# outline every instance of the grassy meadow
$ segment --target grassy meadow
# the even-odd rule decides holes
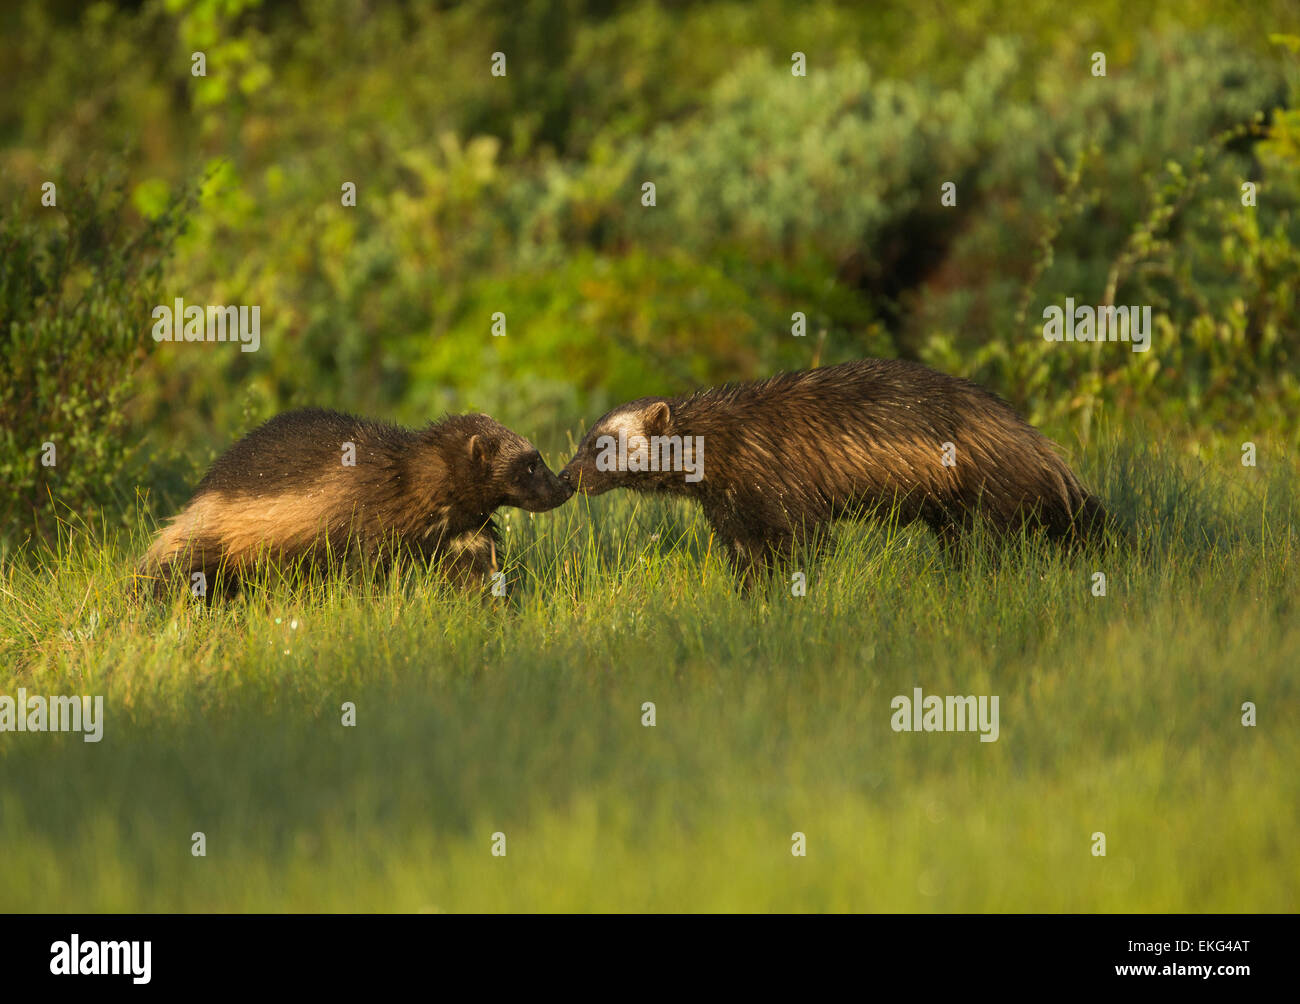
[[[1300,719],[1295,668],[1300,657],[1300,557],[1294,468],[1271,463],[1244,469],[1234,455],[1194,463],[1115,437],[1082,458],[1082,471],[1137,532],[1125,553],[1067,556],[1035,540],[955,566],[924,529],[877,522],[842,527],[831,555],[808,566],[806,596],[779,580],[743,596],[712,549],[703,520],[687,506],[612,494],[536,516],[509,512],[509,596],[484,603],[416,571],[378,584],[324,580],[303,591],[263,583],[229,604],[134,603],[126,585],[146,534],[69,527],[51,552],[4,565],[0,693],[105,694],[104,736],[98,744],[74,735],[8,735],[0,748],[0,910],[29,911],[1294,911],[1300,904]],[[1000,695],[1000,735],[892,732],[890,700],[919,686],[927,694]],[[356,726],[341,725],[343,701],[356,702]],[[1244,701],[1257,705],[1258,725],[1241,725]],[[805,834],[807,856],[791,855],[793,833]],[[206,857],[190,853],[195,831],[206,835]],[[1093,596],[1093,572],[1106,573],[1106,596]],[[1092,833],[1106,834],[1106,856],[1093,856]],[[655,703],[655,725],[642,725],[644,701]],[[495,833],[505,834],[505,856],[491,854]]]

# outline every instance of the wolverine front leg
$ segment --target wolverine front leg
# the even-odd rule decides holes
[[[705,502],[705,515],[713,532],[713,537],[720,543],[742,592],[748,591],[756,580],[762,557],[761,543],[752,539],[741,521],[735,518],[736,508],[728,501],[724,506],[711,506]]]
[[[807,565],[824,557],[833,544],[833,539],[826,527],[815,527],[806,531],[774,526],[768,526],[733,539],[728,553],[739,580],[742,591],[747,592],[762,578],[780,573],[787,576],[793,571],[808,571]]]
[[[760,577],[763,558],[761,548],[753,546],[750,542],[737,539],[729,542],[727,556],[740,590],[745,593],[749,592]]]
[[[808,526],[802,525],[780,537],[774,548],[774,554],[786,572],[801,571],[808,573],[812,564],[822,562],[834,548],[834,536],[828,523]]]
[[[737,510],[731,505],[720,511],[705,512],[718,540],[724,543],[727,557],[742,593],[749,592],[764,574],[770,573],[774,547],[779,545],[781,534],[771,527],[737,518]]]
[[[750,532],[732,539],[728,551],[728,555],[742,591],[747,593],[764,578],[772,575],[779,563],[789,564],[793,553],[794,539],[793,534],[783,533],[769,528],[763,531]]]
[[[500,551],[495,524],[490,519],[483,528],[454,537],[447,546],[443,559],[443,569],[449,580],[461,588],[470,589],[480,589],[491,584],[493,578],[500,569]]]

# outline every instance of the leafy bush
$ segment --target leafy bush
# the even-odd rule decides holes
[[[8,547],[32,533],[49,533],[62,506],[88,519],[99,505],[114,502],[116,523],[130,507],[122,504],[132,485],[131,457],[136,437],[128,434],[127,412],[135,368],[142,359],[167,254],[179,224],[179,213],[170,211],[153,221],[135,222],[123,184],[97,181],[57,189],[57,205],[30,213],[15,208],[0,225],[0,354],[9,370],[0,390],[0,540]]]
[[[1267,102],[1283,99],[1271,91],[1250,100],[1231,98],[1218,110],[1205,94],[1232,94],[1228,86],[1206,91],[1203,79],[1262,80],[1231,56],[1206,66],[1207,52],[1199,51],[1189,58],[1193,72],[1169,72],[1167,97],[1142,99],[1146,107],[1176,108],[1181,127],[1171,132],[1148,125],[1140,135],[1164,137],[1146,147],[1131,140],[1112,155],[1095,146],[1081,153],[1056,206],[1037,223],[1051,241],[1040,249],[1039,266],[1021,288],[1018,314],[1002,310],[990,325],[995,334],[972,349],[955,315],[929,333],[922,356],[938,367],[960,370],[1002,389],[1037,421],[1067,416],[1085,439],[1095,413],[1115,409],[1129,421],[1151,421],[1191,429],[1193,439],[1255,440],[1267,432],[1279,448],[1300,445],[1300,429],[1292,418],[1300,409],[1300,161],[1291,133],[1292,114]],[[1043,341],[1041,311],[1048,304],[1062,305],[1067,295],[1079,303],[1151,304],[1155,330],[1150,353],[1133,353],[1125,345],[1055,345]],[[1244,205],[1242,185],[1255,183],[1257,205]],[[1146,162],[1165,148],[1169,159],[1152,166]],[[945,309],[938,297],[930,299],[930,316]],[[1265,102],[1253,115],[1245,114],[1256,99]],[[1290,100],[1300,105],[1300,88]]]
[[[366,5],[344,0],[285,6],[246,0],[168,0],[141,6],[98,4],[78,15],[32,1],[12,9],[26,44],[0,72],[0,92],[32,95],[0,102],[0,169],[23,191],[68,171],[83,151],[124,147],[133,203],[146,217],[159,213],[190,178],[205,177],[195,216],[163,275],[162,298],[262,305],[260,352],[176,351],[147,343],[132,435],[149,451],[150,488],[167,450],[183,449],[200,464],[251,423],[294,404],[322,403],[419,423],[445,409],[484,408],[554,443],[614,400],[865,355],[907,355],[985,381],[1039,418],[1059,417],[1082,431],[1099,409],[1166,420],[1218,435],[1244,424],[1285,425],[1295,350],[1292,266],[1300,178],[1291,170],[1282,67],[1261,28],[1281,21],[1284,4],[1200,0],[1175,13],[1098,0],[1067,9],[1050,0],[968,0],[949,22],[917,20],[911,5],[643,3],[611,9],[599,2]],[[1042,306],[1071,297],[1094,304],[1110,290],[1124,302],[1151,302],[1161,328],[1152,354],[1044,346],[1038,325]],[[1247,212],[1233,201],[1244,178],[1261,181],[1260,207]],[[1272,118],[1226,144],[1213,139],[1262,112]],[[189,76],[189,50],[208,52],[208,78]],[[1108,77],[1088,74],[1093,49],[1109,53]],[[809,77],[791,77],[789,53],[807,52]],[[510,75],[491,77],[489,55],[506,51]],[[496,311],[508,315],[507,339],[487,334]],[[957,207],[939,205],[942,182],[957,182]],[[357,206],[339,205],[341,182],[358,184]],[[790,337],[793,312],[807,315],[808,339]],[[644,180],[658,184],[656,208],[639,204]]]

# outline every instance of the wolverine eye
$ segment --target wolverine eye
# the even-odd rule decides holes
[[[528,465],[527,474],[530,476],[534,475],[536,468],[536,462],[533,462]]]

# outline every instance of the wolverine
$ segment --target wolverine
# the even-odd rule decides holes
[[[245,435],[215,461],[184,508],[158,535],[138,568],[138,576],[157,596],[178,578],[189,584],[202,572],[205,592],[233,593],[240,579],[259,565],[293,566],[301,562],[325,566],[360,557],[372,559],[385,571],[401,556],[439,562],[450,578],[462,585],[479,584],[499,568],[499,543],[492,513],[504,505],[539,513],[563,504],[574,490],[557,478],[530,442],[484,414],[451,415],[418,431],[317,407],[283,413]]]
[[[866,359],[744,383],[731,384],[674,398],[645,397],[617,407],[600,418],[586,434],[559,478],[585,494],[597,495],[614,488],[674,494],[697,499],[715,535],[746,583],[781,556],[788,560],[799,543],[825,541],[824,529],[835,520],[895,510],[904,522],[923,521],[952,552],[980,516],[1003,536],[1026,527],[1043,529],[1050,538],[1074,544],[1100,535],[1107,521],[1105,510],[1059,456],[1054,445],[997,396],[976,384],[909,361]]]

